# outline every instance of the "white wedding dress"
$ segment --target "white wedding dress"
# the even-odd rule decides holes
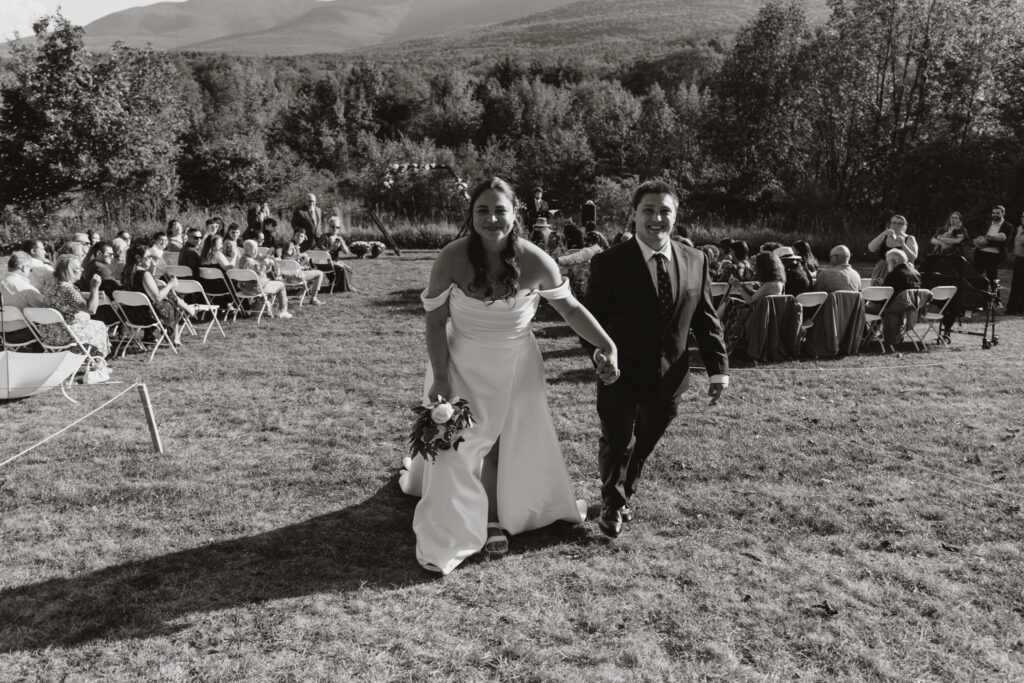
[[[560,299],[572,296],[566,281],[552,291],[520,290],[512,300],[486,303],[468,296],[454,284],[435,298],[420,295],[427,312],[449,303],[450,317],[448,325],[449,373],[454,395],[467,399],[476,424],[464,433],[465,440],[458,449],[441,451],[433,463],[417,455],[399,479],[403,492],[420,498],[412,525],[417,538],[417,559],[425,568],[447,574],[484,546],[487,536],[488,500],[480,478],[483,459],[500,436],[497,484],[497,505],[500,524],[510,535],[542,527],[559,520],[581,522],[586,503],[577,504],[547,404],[542,357],[529,325],[539,306],[539,298]],[[424,395],[434,379],[428,362]]]

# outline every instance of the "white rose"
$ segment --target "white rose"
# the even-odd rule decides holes
[[[450,420],[454,413],[454,407],[449,403],[441,403],[432,409],[431,414],[432,420],[437,424],[445,424]]]

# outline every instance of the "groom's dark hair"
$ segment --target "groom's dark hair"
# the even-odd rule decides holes
[[[659,180],[651,180],[643,183],[634,191],[632,198],[632,207],[635,211],[644,195],[651,194],[667,194],[673,197],[677,208],[680,204],[679,197],[675,189],[669,183]]]

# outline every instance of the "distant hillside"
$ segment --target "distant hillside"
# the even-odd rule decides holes
[[[571,0],[367,0],[188,0],[180,3],[166,2],[117,12],[86,25],[86,46],[94,50],[102,50],[116,41],[139,47],[149,44],[158,49],[215,52],[243,55],[290,55],[345,52],[385,42],[420,38],[498,23],[568,4]]]
[[[754,17],[764,0],[579,0],[569,4],[516,19],[466,32],[427,39],[411,40],[399,45],[386,45],[364,48],[360,53],[377,56],[386,54],[403,59],[427,59],[442,54],[470,56],[497,52],[535,54],[539,51],[574,54],[616,53],[620,51],[633,55],[660,55],[674,47],[690,41],[734,34],[740,27]],[[808,19],[813,24],[824,23],[829,13],[826,0],[806,0]]]
[[[356,53],[384,59],[419,59],[471,58],[502,53],[629,56],[660,55],[689,42],[734,34],[739,27],[753,17],[764,0],[482,0],[186,0],[133,8],[111,14],[85,26],[87,48],[101,51],[116,41],[139,47],[149,44],[158,49],[225,53],[248,56]],[[826,0],[806,0],[811,23],[822,23],[828,16]]]

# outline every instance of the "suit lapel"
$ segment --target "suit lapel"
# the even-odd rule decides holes
[[[685,255],[681,245],[674,240],[670,241],[673,254],[674,267],[676,268],[678,288],[675,298],[675,304],[672,319],[675,320],[680,313],[685,299],[686,287],[686,278],[688,263],[684,263]]]
[[[640,287],[647,292],[647,296],[655,302],[658,300],[658,293],[650,275],[649,267],[645,259],[636,237],[632,237],[630,246],[633,253],[629,258],[637,272],[639,277],[645,284]]]

